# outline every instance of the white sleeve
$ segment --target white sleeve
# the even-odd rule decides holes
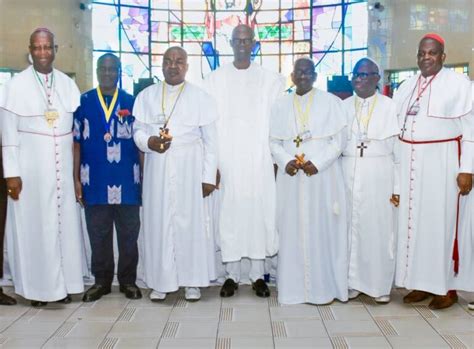
[[[19,152],[20,142],[18,130],[18,115],[4,109],[0,109],[0,116],[2,127],[2,150],[4,174],[4,178],[20,177]]]

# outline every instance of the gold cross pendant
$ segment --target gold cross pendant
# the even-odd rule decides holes
[[[303,139],[298,135],[293,141],[296,145],[297,149],[303,141]]]

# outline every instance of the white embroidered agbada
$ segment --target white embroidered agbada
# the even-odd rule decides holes
[[[223,262],[239,261],[244,257],[259,259],[275,255],[278,250],[278,239],[275,228],[275,183],[272,160],[268,142],[268,134],[271,106],[284,89],[283,79],[279,74],[269,71],[254,63],[247,69],[239,70],[231,63],[220,68],[209,75],[205,82],[205,88],[216,100],[220,117],[217,126],[219,141],[219,161],[218,165],[221,175],[219,226],[220,241]]]
[[[270,143],[272,154],[278,165],[277,184],[277,227],[280,239],[279,245],[277,281],[279,303],[285,304],[307,303],[322,304],[330,302],[336,298],[345,302],[348,296],[347,279],[347,235],[345,190],[341,164],[338,160],[347,140],[347,122],[340,98],[314,88],[314,97],[310,110],[308,127],[312,137],[297,148],[294,140],[302,130],[296,120],[293,93],[279,100],[273,107],[270,129]],[[293,177],[285,173],[287,163],[301,153],[315,165],[319,172],[308,178],[301,170]],[[310,101],[309,96],[313,91],[301,96],[297,96],[303,106]]]
[[[391,99],[377,93],[367,99],[363,99],[355,95],[343,101],[343,106],[346,112],[351,130],[350,138],[343,153],[342,162],[347,193],[348,213],[349,249],[349,260],[348,283],[349,289],[353,289],[373,297],[378,297],[390,294],[395,274],[395,261],[396,235],[394,221],[396,211],[390,201],[392,194],[398,194],[398,160],[395,148],[398,144],[399,129],[396,112],[396,105]]]
[[[16,293],[27,299],[42,301],[57,301],[71,294],[83,292],[83,262],[84,251],[79,212],[75,197],[72,172],[73,168],[72,135],[73,113],[79,105],[80,93],[75,83],[63,73],[55,69],[49,75],[49,79],[53,78],[51,104],[59,113],[59,117],[51,127],[44,117],[48,104],[45,91],[38,79],[45,78],[42,74],[35,75],[34,68],[30,66],[7,83],[0,98],[0,107],[3,137],[2,145],[4,173],[5,178],[21,176],[22,190],[17,201],[8,198],[6,236],[9,265]]]
[[[143,235],[144,253],[141,257],[144,261],[144,280],[149,287],[163,293],[176,291],[180,286],[195,287],[204,287],[209,285],[209,281],[215,279],[215,266],[212,260],[214,253],[214,242],[205,220],[202,190],[202,183],[215,184],[217,165],[217,151],[215,123],[217,119],[217,113],[213,99],[196,86],[186,82],[182,94],[178,97],[182,84],[175,86],[166,85],[165,102],[165,113],[168,117],[176,104],[168,124],[169,132],[173,137],[170,148],[163,154],[150,150],[147,144],[150,136],[158,136],[163,123],[160,117],[164,84],[160,82],[145,89],[138,95],[134,105],[133,114],[136,118],[134,139],[139,149],[145,152],[145,158],[143,182]]]
[[[459,172],[470,173],[474,172],[473,155],[473,139],[471,107],[471,85],[465,76],[443,68],[437,75],[423,79],[419,74],[404,82],[394,97],[403,140],[400,144],[400,198],[398,244],[396,270],[396,285],[410,289],[424,291],[439,295],[445,295],[453,286],[451,281],[454,274],[453,250],[455,246],[456,222],[458,203],[458,189],[456,181]],[[421,91],[418,114],[414,116],[407,113]],[[459,148],[457,139],[461,136],[462,159],[458,159]],[[434,143],[413,144],[429,141]]]

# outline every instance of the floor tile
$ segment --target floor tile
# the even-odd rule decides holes
[[[270,335],[269,337],[249,338],[245,338],[237,337],[231,338],[230,342],[231,344],[230,348],[233,349],[250,349],[248,348],[257,349],[274,349],[274,344],[273,339]]]
[[[351,348],[391,348],[390,344],[385,337],[344,337],[345,342],[346,342],[350,349]]]
[[[113,307],[104,306],[96,307],[86,308],[88,307],[82,307],[76,310],[72,316],[70,317],[70,321],[77,321],[81,320],[90,321],[115,321],[119,317],[122,312],[124,308],[122,307],[117,307],[113,306]]]
[[[468,312],[459,304],[455,304],[449,308],[440,310],[433,310],[432,312],[436,317],[441,318],[447,318],[458,317],[466,319],[474,319],[474,317]]]
[[[194,339],[186,338],[174,338],[170,339],[161,339],[158,346],[159,349],[190,349],[188,348],[197,349],[216,349],[216,338],[192,338]]]
[[[291,338],[304,338],[323,337],[327,337],[328,335],[322,320],[304,319],[306,320],[287,320],[283,321],[286,333],[286,337]]]
[[[408,349],[427,348],[431,349],[446,348],[450,348],[448,344],[440,336],[434,335],[428,336],[419,336],[415,337],[405,336],[399,336],[387,337],[387,339],[390,343],[393,348],[398,349]]]
[[[18,349],[22,348],[23,349],[40,348],[44,343],[46,339],[32,338],[12,338],[8,340],[0,347],[3,349],[7,348],[8,349],[14,349],[12,348]]]
[[[407,317],[408,318],[392,319],[387,320],[392,326],[395,330],[399,336],[414,337],[418,337],[433,336],[437,335],[436,331],[432,327],[430,324],[423,319]]]
[[[43,308],[39,309],[31,308],[28,312],[24,313],[17,321],[24,322],[22,321],[31,322],[63,322],[67,320],[76,310],[75,308],[53,309]]]
[[[444,334],[458,334],[456,333],[465,334],[469,334],[474,333],[474,318],[467,319],[455,317],[448,318],[430,319],[427,320],[439,333]]]
[[[166,322],[162,321],[151,321],[149,322],[116,322],[110,331],[107,335],[107,337],[120,338],[159,338],[161,335],[166,324]]]
[[[63,349],[76,349],[93,348],[97,348],[102,341],[102,338],[51,338],[44,346],[43,348],[48,349],[52,348]]]
[[[73,323],[74,326],[65,335],[66,338],[104,338],[113,326],[113,322],[97,321],[81,321]]]
[[[320,319],[320,317],[317,306],[311,305],[301,304],[303,305],[296,305],[276,307],[271,307],[270,310],[271,319],[274,320],[300,319]]]
[[[156,348],[158,344],[159,340],[159,338],[120,338],[115,344],[113,348],[114,349],[120,349],[141,348],[145,349],[148,348]]]
[[[132,312],[129,322],[136,322],[159,321],[167,321],[171,314],[172,308],[164,307],[141,307],[139,308],[126,308],[127,310],[130,309]],[[122,314],[126,313],[125,310]]]
[[[254,307],[250,305],[243,305],[232,308],[232,316],[233,314],[232,321],[240,321],[244,322],[245,321],[266,322],[270,322],[270,315],[268,306],[267,308]]]
[[[203,319],[212,320],[218,320],[220,315],[220,310],[218,307],[214,308],[176,308],[176,306],[170,314],[169,321],[176,321],[192,319],[196,319],[196,320],[200,319],[205,320]]]
[[[271,328],[270,323],[260,322],[220,322],[218,330],[218,337],[226,337],[230,338],[239,337],[265,337],[272,336],[272,332]]]
[[[382,334],[378,327],[374,321],[361,320],[357,321],[339,320],[326,320],[324,322],[328,331],[330,336],[341,336],[339,337],[348,336],[382,336]]]
[[[474,348],[474,334],[456,334],[456,337],[465,345],[469,348]]]
[[[349,305],[349,304],[343,307],[338,306],[330,307],[334,315],[335,320],[350,320],[354,321],[361,320],[372,320],[371,316],[363,305]]]
[[[22,339],[33,338],[42,338],[46,339],[50,337],[62,323],[60,322],[15,322],[1,334],[6,337]]]
[[[179,322],[179,326],[175,336],[175,338],[216,338],[217,335],[218,323],[217,321],[205,321],[199,320],[201,321],[186,320],[188,321],[183,321]]]
[[[331,341],[328,337],[324,338],[323,337],[319,338],[275,338],[274,343],[275,341],[275,349],[292,349],[299,348],[297,349],[329,348],[333,348]]]

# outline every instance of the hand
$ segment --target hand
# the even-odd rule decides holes
[[[79,180],[75,180],[74,183],[75,192],[76,200],[82,207],[84,207],[84,203],[82,193],[82,185],[80,181]]]
[[[169,148],[171,144],[171,141],[161,138],[157,136],[151,136],[148,140],[148,147],[152,150],[157,152],[161,154],[162,153],[166,152]]]
[[[202,183],[203,198],[204,198],[208,196],[215,190],[216,186],[215,186],[211,184],[206,183]]]
[[[457,182],[461,195],[468,195],[472,188],[472,174],[468,173],[459,173],[457,177]]]
[[[399,206],[400,196],[401,195],[393,194],[392,195],[390,199],[390,202],[396,207],[398,207]]]
[[[295,159],[288,162],[285,168],[285,172],[289,175],[292,176],[296,175],[298,171],[300,168],[300,166]]]
[[[314,175],[318,173],[318,171],[317,169],[311,161],[306,161],[306,162],[303,167],[303,170],[308,177]]]
[[[215,186],[216,188],[214,189],[219,189],[220,186],[221,176],[220,172],[217,168],[216,177],[216,186]]]
[[[10,197],[14,200],[18,200],[22,189],[22,182],[21,177],[9,177],[11,178],[6,178],[7,192]]]

